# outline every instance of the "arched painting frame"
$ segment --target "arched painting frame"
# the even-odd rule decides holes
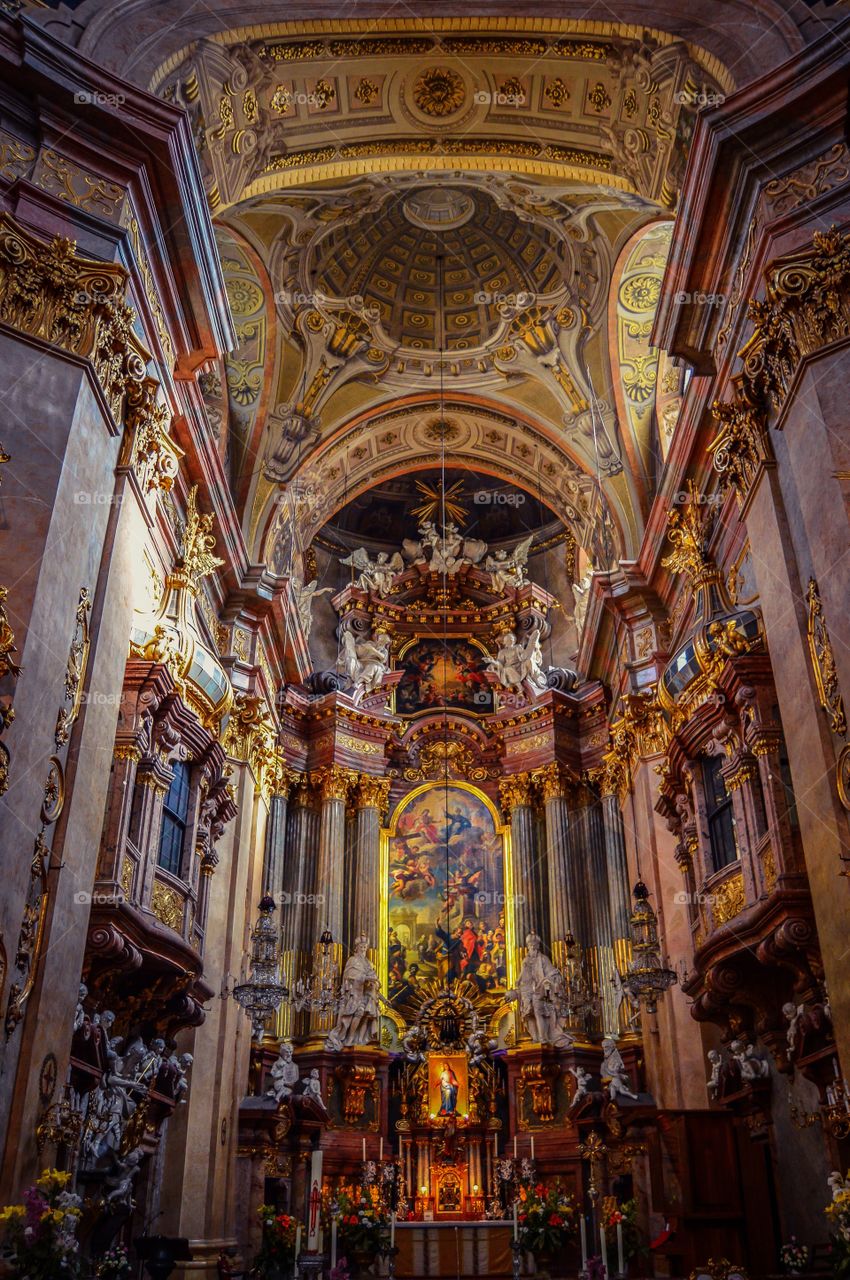
[[[427,782],[411,790],[396,806],[388,826],[381,830],[380,972],[384,992],[395,1008],[399,1002],[399,959],[403,964],[402,975],[416,963],[420,981],[439,981],[455,977],[470,980],[481,992],[481,1013],[488,1014],[504,1003],[504,995],[515,983],[515,932],[509,827],[502,823],[498,809],[483,791],[469,783],[451,780]],[[499,965],[499,914],[504,932],[504,962]],[[439,939],[436,949],[432,944],[437,933],[449,934],[449,942]],[[447,901],[450,928],[444,928]],[[390,943],[390,928],[395,929],[395,942]]]

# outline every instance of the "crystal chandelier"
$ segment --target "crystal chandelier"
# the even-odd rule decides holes
[[[234,987],[233,996],[251,1019],[254,1037],[258,1040],[262,1040],[268,1020],[277,1012],[283,1000],[289,996],[289,990],[282,981],[279,934],[272,918],[275,907],[274,899],[266,894],[259,903],[259,917],[251,933],[251,954],[248,980]]]
[[[339,1006],[341,995],[339,977],[339,969],[334,952],[335,948],[333,936],[326,928],[320,937],[312,972],[308,979],[299,978],[295,985],[293,1003],[297,1011],[307,1010],[318,1015],[335,1014]]]
[[[632,956],[627,971],[622,977],[623,986],[636,998],[643,1001],[647,1012],[653,1013],[657,1010],[657,999],[678,981],[676,972],[666,967],[661,958],[657,917],[649,903],[649,889],[640,879],[633,889],[634,903],[629,923],[631,936]]]
[[[561,999],[563,1013],[572,1025],[582,1025],[589,1016],[595,1016],[599,1011],[601,1004],[600,998],[588,981],[578,945],[572,932],[568,931],[564,939],[564,960],[561,971],[564,981],[564,986]]]

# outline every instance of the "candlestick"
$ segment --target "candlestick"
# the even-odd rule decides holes
[[[582,1214],[580,1221],[581,1247],[582,1257],[582,1271],[586,1271],[587,1267],[587,1228],[585,1216]]]
[[[337,1261],[337,1234],[338,1226],[336,1213],[332,1216],[331,1229],[331,1270],[335,1269]]]
[[[362,1160],[365,1164],[366,1158],[366,1141],[365,1136],[362,1140]]]
[[[384,1141],[383,1137],[380,1137],[379,1144],[379,1161],[383,1161],[383,1153]]]
[[[625,1272],[624,1259],[624,1254],[623,1233],[622,1222],[618,1222],[616,1226],[618,1259],[618,1274],[622,1276]]]
[[[531,1158],[533,1162],[535,1158],[535,1142],[533,1134],[531,1137]]]
[[[601,1225],[600,1229],[601,1257],[604,1275],[607,1276],[608,1272],[607,1245],[605,1227]]]
[[[515,1161],[517,1158],[517,1137],[518,1136],[514,1135],[513,1144],[513,1156]]]
[[[513,1208],[513,1238],[515,1242],[518,1241],[518,1210],[517,1201],[514,1199]]]

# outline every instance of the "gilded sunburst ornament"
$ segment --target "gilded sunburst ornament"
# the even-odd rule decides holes
[[[431,67],[422,71],[414,83],[412,93],[414,103],[423,114],[434,117],[442,117],[452,114],[460,109],[465,101],[466,91],[463,79],[452,69],[441,67]]]

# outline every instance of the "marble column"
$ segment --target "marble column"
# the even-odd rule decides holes
[[[263,886],[264,893],[272,895],[279,906],[284,886],[284,868],[288,807],[288,787],[285,793],[271,797],[266,833]]]
[[[533,930],[539,933],[544,925],[534,917],[539,905],[535,882],[535,818],[533,804],[533,785],[529,774],[523,773],[500,780],[500,798],[503,812],[510,822],[512,900],[506,904],[512,913],[515,945],[518,950],[524,948],[526,935]]]
[[[318,855],[315,891],[316,897],[316,920],[319,934],[328,928],[336,943],[340,942],[343,934],[345,858],[346,802],[355,775],[348,770],[333,765],[317,773],[314,778],[321,797]]]
[[[588,956],[590,975],[602,1000],[601,1028],[605,1031],[617,1032],[618,1027],[616,990],[613,980],[615,965],[614,934],[604,815],[604,801],[594,796],[586,810],[587,862],[590,891],[588,901],[591,920],[592,944],[588,949]]]
[[[553,960],[561,967],[565,958],[564,940],[568,932],[575,932],[575,895],[574,850],[571,844],[569,802],[570,774],[558,764],[551,764],[540,771],[538,775],[545,807],[546,851],[549,898],[550,941]]]
[[[371,958],[374,964],[379,950],[380,902],[382,887],[380,881],[380,831],[388,804],[390,780],[363,775],[356,790],[355,799],[355,833],[353,871],[354,883],[354,915],[352,935],[364,934],[369,938]]]

